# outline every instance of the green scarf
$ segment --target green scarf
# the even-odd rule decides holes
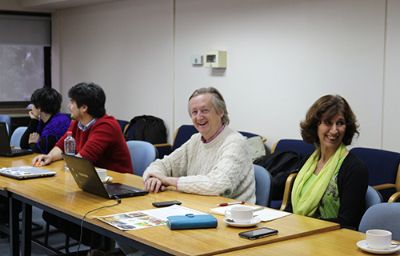
[[[330,181],[335,173],[337,173],[341,165],[347,154],[346,146],[342,143],[338,148],[333,156],[332,155],[315,179],[310,179],[311,184],[307,184],[308,189],[304,192],[303,189],[305,184],[314,173],[316,169],[318,161],[320,157],[320,149],[315,150],[300,170],[295,180],[293,187],[291,196],[292,200],[293,212],[297,214],[308,216],[314,216],[321,200],[325,192]]]

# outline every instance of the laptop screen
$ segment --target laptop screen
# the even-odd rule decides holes
[[[74,156],[63,154],[63,157],[66,162],[69,169],[74,179],[79,187],[83,190],[87,192],[95,194],[106,198],[110,198],[110,197],[99,177],[92,163],[86,159]]]
[[[84,191],[101,196],[105,198],[115,198],[137,196],[144,195],[148,193],[147,191],[126,185],[117,183],[108,184],[104,185],[100,179],[95,168],[92,163],[88,160],[79,157],[63,154],[64,159],[66,162],[74,179],[80,188]]]
[[[9,136],[7,130],[6,123],[2,122],[0,122],[0,153],[6,154],[4,153],[9,153],[11,152],[10,141]]]

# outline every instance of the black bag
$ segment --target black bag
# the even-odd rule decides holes
[[[162,119],[149,115],[144,115],[140,116],[137,116],[131,119],[124,133],[125,140],[138,140],[147,141],[153,144],[167,143],[167,131],[164,123]]]
[[[271,197],[271,200],[282,200],[285,186],[286,180],[290,173],[298,172],[309,156],[304,157],[297,153],[292,151],[284,151],[282,152],[275,152],[272,154],[267,156],[263,156],[255,160],[254,163],[255,164],[263,166],[267,171],[269,171],[272,177],[270,197]]]

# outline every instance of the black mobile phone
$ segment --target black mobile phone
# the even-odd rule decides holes
[[[173,205],[180,205],[181,203],[180,201],[174,200],[172,201],[168,201],[154,202],[151,204],[155,207],[165,207]]]
[[[260,228],[248,231],[238,233],[240,237],[248,239],[253,240],[264,237],[274,235],[278,233],[278,230],[273,229],[264,227]]]

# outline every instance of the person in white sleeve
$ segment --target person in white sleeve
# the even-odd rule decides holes
[[[145,171],[143,175],[146,190],[156,193],[164,190],[169,186],[174,186],[179,191],[204,195],[217,195],[252,203],[255,203],[255,181],[252,161],[244,137],[239,133],[228,127],[229,119],[225,101],[217,89],[210,87],[195,90],[188,101],[189,114],[195,127],[199,133],[195,134],[184,144],[169,155],[152,163]]]

